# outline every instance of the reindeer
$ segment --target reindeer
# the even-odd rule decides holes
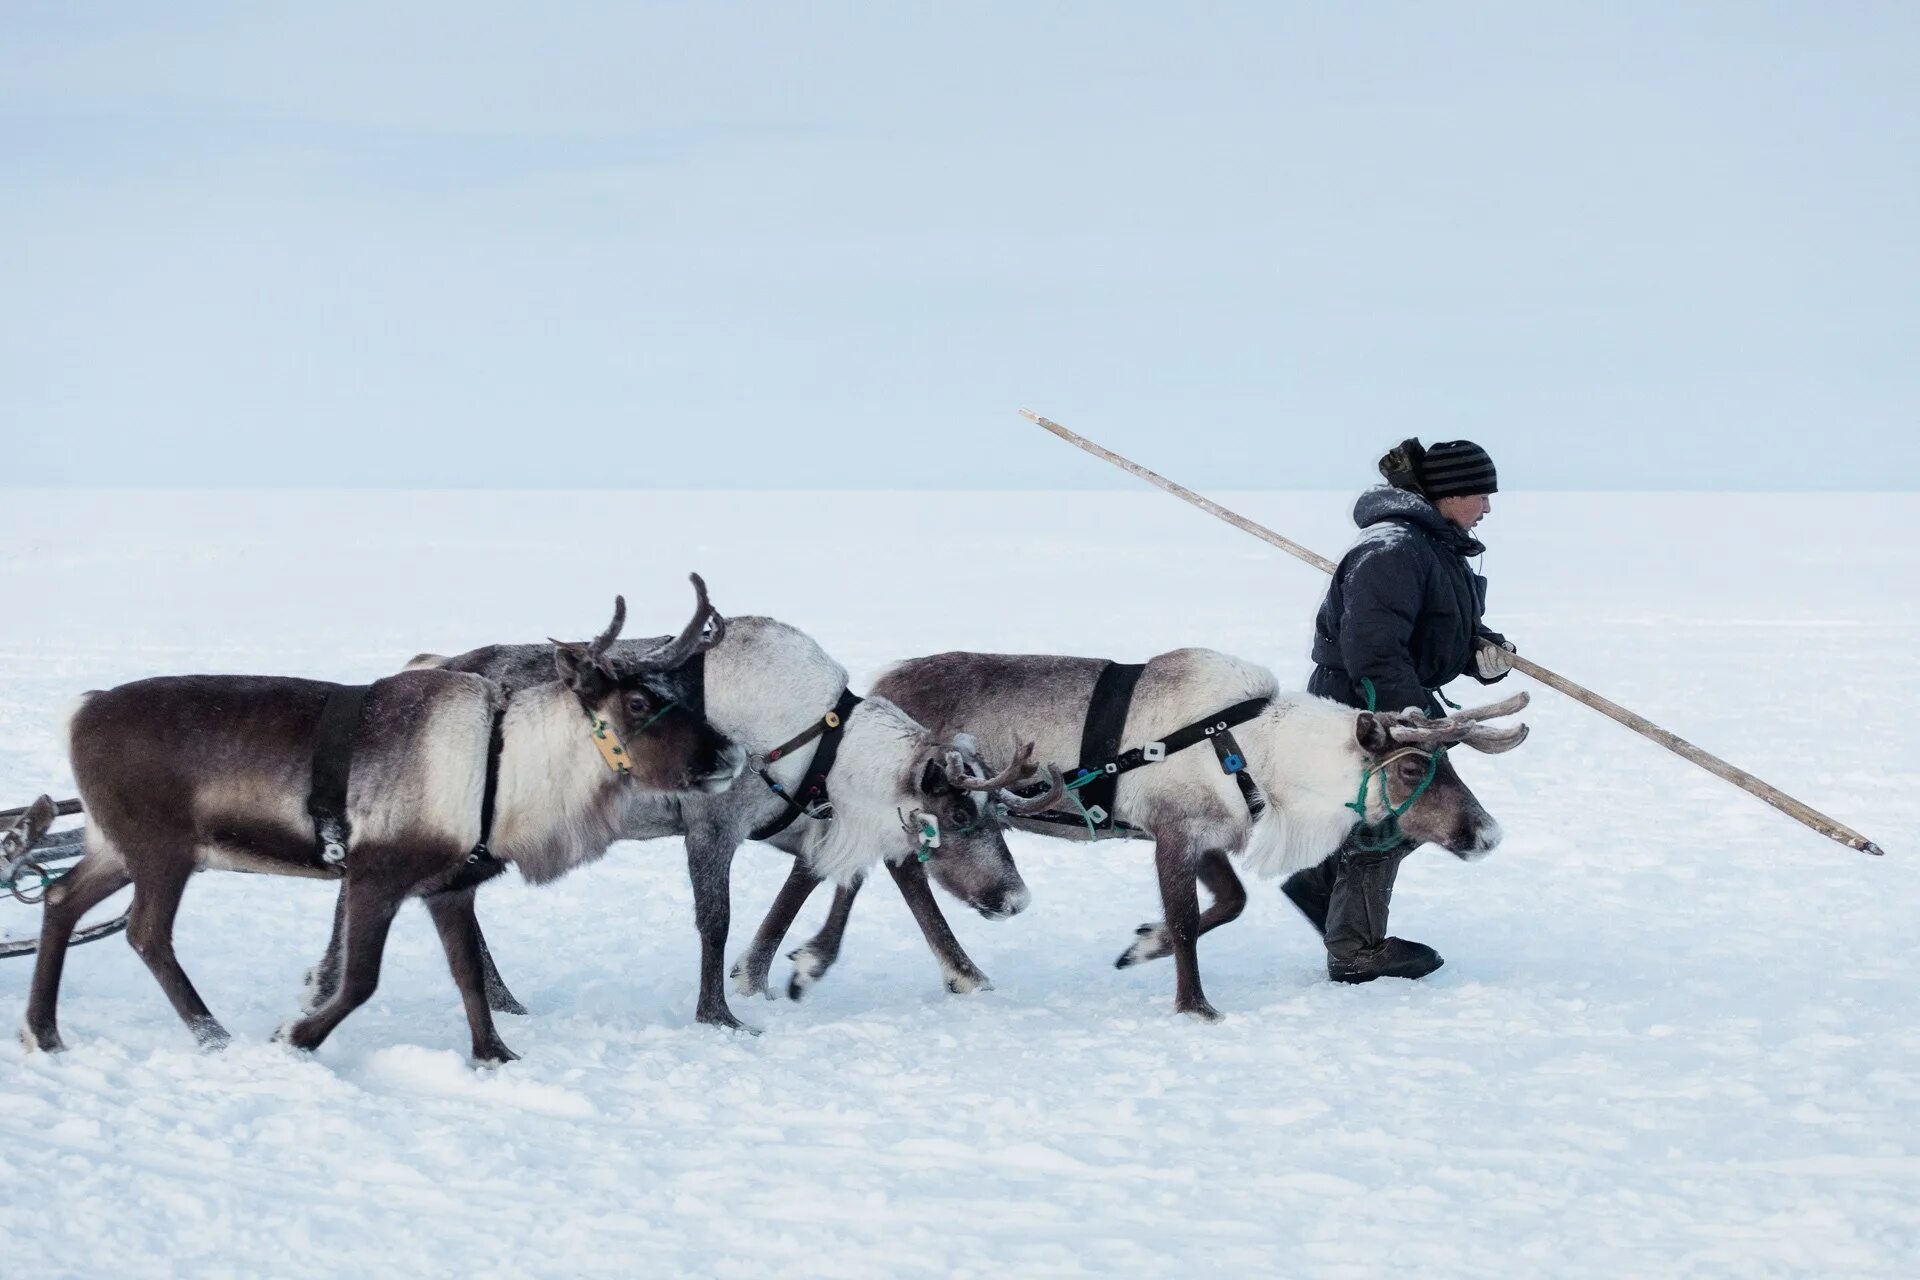
[[[1007,789],[1036,777],[1031,745],[1011,744],[997,773],[985,768],[971,739],[933,734],[887,699],[849,695],[846,671],[800,630],[771,618],[730,618],[725,637],[704,656],[704,713],[713,725],[748,752],[756,773],[718,795],[630,795],[611,829],[612,840],[684,835],[701,951],[697,1022],[755,1032],[732,1014],[723,988],[724,954],[730,923],[730,872],[735,851],[747,838],[763,839],[797,859],[789,881],[857,883],[875,860],[883,860],[937,956],[958,958],[942,968],[948,990],[959,994],[991,984],[958,947],[928,888],[926,870],[949,892],[993,920],[1023,911],[1031,899],[1004,843],[1007,818],[1045,809],[1060,799],[1065,783],[1051,766],[1041,795],[1023,799]],[[538,646],[496,644],[450,658],[424,653],[415,665],[484,675],[512,691],[537,678],[542,657]],[[818,795],[805,794],[818,754],[835,735],[833,760]],[[321,998],[330,990],[340,938],[336,937],[311,984]],[[495,972],[487,982],[496,1010],[524,1012]],[[607,655],[615,671],[647,647],[623,642]],[[915,855],[923,828],[936,832],[938,844],[924,863]],[[582,843],[572,847],[581,860],[599,857],[605,846]],[[756,987],[735,970],[741,992],[765,991],[763,966]]]
[[[726,634],[697,574],[695,617],[675,640],[650,652],[608,657],[626,614],[618,597],[611,626],[593,642],[546,645],[547,679],[508,691],[473,673],[434,670],[404,671],[359,690],[307,679],[208,675],[153,678],[86,695],[70,721],[70,757],[87,818],[84,856],[71,873],[49,890],[23,1037],[29,1048],[61,1049],[55,1010],[64,955],[76,921],[98,902],[130,882],[135,888],[126,935],[201,1046],[217,1049],[229,1039],[180,966],[172,942],[175,913],[190,875],[208,867],[341,880],[344,966],[336,991],[276,1037],[312,1051],[376,989],[387,928],[406,897],[424,898],[467,1011],[475,1060],[495,1064],[516,1057],[497,1036],[481,980],[481,940],[471,911],[475,888],[512,863],[533,881],[549,879],[606,845],[628,795],[643,790],[713,792],[729,785],[742,767],[741,752],[690,709],[684,667]],[[330,711],[362,696],[339,815],[309,811],[332,750],[316,748]]]
[[[1113,816],[1121,833],[1153,841],[1165,920],[1141,926],[1116,968],[1173,954],[1177,971],[1176,1011],[1210,1022],[1221,1017],[1203,995],[1197,963],[1197,938],[1241,914],[1247,895],[1227,856],[1238,855],[1257,873],[1269,877],[1317,864],[1337,851],[1357,825],[1392,822],[1409,837],[1440,844],[1466,861],[1484,857],[1500,843],[1500,829],[1461,780],[1443,749],[1458,744],[1491,754],[1511,750],[1527,737],[1526,725],[1497,729],[1484,722],[1523,710],[1526,694],[1431,722],[1416,710],[1368,713],[1304,693],[1283,693],[1265,668],[1206,649],[1182,649],[1159,655],[1144,665],[1125,720],[1122,747],[1162,742],[1181,726],[1203,724],[1223,708],[1252,701],[1265,705],[1231,729],[1252,791],[1245,790],[1216,753],[1190,749],[1118,774]],[[939,733],[975,735],[988,759],[1029,739],[1048,759],[1075,759],[1104,659],[949,653],[900,663],[883,674],[874,688]],[[772,906],[742,966],[766,965],[816,882],[790,880]],[[842,885],[821,935],[794,954],[836,956],[858,885]],[[1087,827],[1040,822],[1031,813],[1014,825],[1045,834],[1086,839]],[[969,963],[956,943],[939,957],[943,967]],[[1196,882],[1205,883],[1214,900],[1201,914]]]

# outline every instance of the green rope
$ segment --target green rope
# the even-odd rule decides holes
[[[1438,768],[1447,751],[1439,747],[1431,754],[1425,775],[1406,800],[1396,807],[1391,803],[1387,788],[1387,771],[1383,768],[1377,770],[1380,781],[1380,799],[1387,812],[1378,823],[1369,824],[1366,819],[1368,788],[1376,770],[1370,763],[1364,768],[1356,800],[1344,806],[1356,813],[1357,819],[1354,830],[1355,843],[1365,852],[1384,852],[1401,842],[1400,820],[1431,786],[1437,775]]]
[[[633,737],[644,733],[655,723],[679,705],[676,701],[670,700],[635,731]]]

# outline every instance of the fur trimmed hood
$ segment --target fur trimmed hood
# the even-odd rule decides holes
[[[1364,529],[1388,521],[1414,526],[1427,533],[1444,547],[1462,556],[1476,556],[1484,553],[1485,547],[1473,536],[1446,519],[1431,502],[1417,494],[1387,486],[1379,486],[1363,492],[1355,503],[1352,516],[1357,527]]]

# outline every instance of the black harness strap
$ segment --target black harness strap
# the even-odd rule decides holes
[[[504,720],[509,693],[492,713],[485,780],[481,809],[480,833],[478,842],[468,856],[467,862],[471,864],[494,858],[489,846],[496,812],[500,766],[504,736]]]
[[[1158,761],[1205,740],[1216,739],[1216,753],[1223,744],[1240,763],[1239,768],[1227,768],[1228,772],[1238,774],[1244,770],[1244,759],[1228,732],[1231,727],[1251,719],[1267,707],[1269,698],[1255,698],[1236,703],[1205,719],[1186,726],[1168,735],[1160,742],[1129,750],[1118,757],[1108,768],[1121,773]],[[1226,754],[1221,754],[1223,767],[1227,766]]]
[[[1211,741],[1223,771],[1234,777],[1253,819],[1257,820],[1268,806],[1247,771],[1245,758],[1231,732],[1231,728],[1257,716],[1270,702],[1265,698],[1254,698],[1234,704],[1207,718],[1182,727],[1160,740],[1122,752],[1099,763],[1073,770],[1074,780],[1092,774],[1104,775],[1074,788],[1086,810],[1085,818],[1069,813],[1049,812],[1022,819],[1062,825],[1083,825],[1090,820],[1100,830],[1125,825],[1114,821],[1109,807],[1120,775],[1167,758],[1202,741]],[[1098,811],[1088,797],[1098,788],[1103,788],[1107,800]]]
[[[1078,759],[1083,762],[1105,762],[1114,760],[1120,753],[1121,741],[1134,692],[1146,665],[1108,662],[1097,678],[1084,723]],[[1107,825],[1113,812],[1117,790],[1117,771],[1107,771],[1078,790],[1079,799],[1095,825]],[[1076,770],[1070,781],[1102,767],[1102,763],[1091,763]]]
[[[1229,728],[1221,727],[1209,737],[1223,770],[1234,778],[1242,794],[1251,818],[1256,822],[1268,807],[1247,769],[1245,758]]]
[[[316,727],[308,809],[313,820],[321,859],[333,867],[344,863],[351,834],[346,812],[348,782],[362,713],[371,686],[340,686],[329,694]],[[496,809],[504,731],[505,699],[492,713],[481,812],[480,839],[466,860],[470,864],[491,859],[490,841]]]
[[[680,669],[688,673],[692,691],[690,704],[684,704],[697,719],[705,720],[704,668],[706,651],[697,652]]]
[[[324,703],[314,734],[308,812],[314,823],[317,850],[322,861],[332,867],[344,863],[350,832],[347,816],[347,797],[351,763],[363,708],[371,686],[334,686]]]
[[[788,805],[783,814],[751,832],[750,839],[765,840],[783,831],[804,813],[819,817],[832,816],[826,780],[836,758],[847,718],[863,699],[848,690],[843,690],[833,711],[816,722],[801,734],[767,753],[765,760],[769,765],[816,738],[820,740],[809,766],[798,787],[791,793],[775,781],[763,766],[758,771],[763,782]]]

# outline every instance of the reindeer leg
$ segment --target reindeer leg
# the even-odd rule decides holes
[[[46,892],[42,927],[21,1042],[31,1049],[53,1052],[65,1048],[56,1027],[57,1000],[66,952],[74,929],[85,913],[131,881],[124,867],[90,853]]]
[[[484,937],[480,935],[478,939],[484,986],[489,1007],[493,1012],[520,1015],[528,1015],[528,1008],[514,996],[499,973]],[[475,929],[478,935],[478,925],[476,916]]]
[[[771,965],[779,945],[811,893],[822,881],[814,875],[804,859],[796,856],[789,875],[759,928],[749,949],[736,963],[731,972],[735,992],[744,995],[760,994],[772,999],[768,981]]]
[[[1239,917],[1247,903],[1247,892],[1226,855],[1219,851],[1209,851],[1202,856],[1197,868],[1198,879],[1212,894],[1213,900],[1198,919],[1198,934],[1202,935]],[[1136,940],[1115,962],[1115,968],[1125,968],[1172,954],[1172,947],[1163,921],[1142,924],[1136,931]]]
[[[130,910],[127,934],[132,949],[140,956],[202,1048],[222,1049],[231,1039],[199,995],[176,958],[173,945],[173,927],[181,897],[195,867],[188,858],[164,857],[140,860],[141,870],[134,875],[134,898]]]
[[[347,899],[344,881],[336,898],[332,928],[325,952],[321,960],[306,971],[300,1005],[303,1012],[311,1013],[329,1001],[338,990],[344,946],[344,932]]]
[[[791,1000],[800,1000],[807,990],[824,975],[837,959],[853,903],[864,880],[862,876],[848,886],[837,886],[827,919],[814,937],[791,953],[788,958],[794,962],[794,969],[789,979],[788,995]]]
[[[487,983],[484,944],[474,909],[474,890],[470,888],[427,896],[425,902],[442,942],[452,975],[462,997],[472,1037],[472,1058],[477,1064],[496,1066],[519,1058],[501,1040],[494,1025]]]
[[[404,895],[404,889],[390,882],[371,882],[349,876],[342,889],[346,900],[343,962],[340,986],[324,1005],[307,1016],[282,1028],[275,1036],[306,1052],[317,1048],[348,1014],[368,1000],[377,988],[382,955],[390,926]]]
[[[1204,997],[1197,962],[1197,946],[1199,913],[1195,858],[1185,840],[1163,835],[1156,842],[1155,860],[1167,926],[1177,972],[1176,1011],[1209,1022],[1220,1020],[1222,1016]]]
[[[888,869],[941,969],[948,992],[961,994],[993,989],[989,978],[975,966],[953,933],[930,888],[923,865],[915,859],[900,863],[887,863]]]
[[[686,839],[689,872],[693,889],[696,925],[701,941],[700,977],[696,1019],[700,1023],[757,1034],[760,1030],[740,1022],[729,1009],[724,990],[724,951],[730,926],[730,869],[737,842],[728,840],[706,823],[689,829]]]
[[[345,895],[344,885],[335,905],[332,931],[323,959],[306,972],[301,1004],[303,1013],[311,1013],[326,1003],[338,991],[344,943]],[[479,940],[482,967],[481,971],[489,1006],[494,1012],[524,1015],[529,1011],[510,991],[499,974],[483,935]],[[478,930],[477,915],[473,926]]]

